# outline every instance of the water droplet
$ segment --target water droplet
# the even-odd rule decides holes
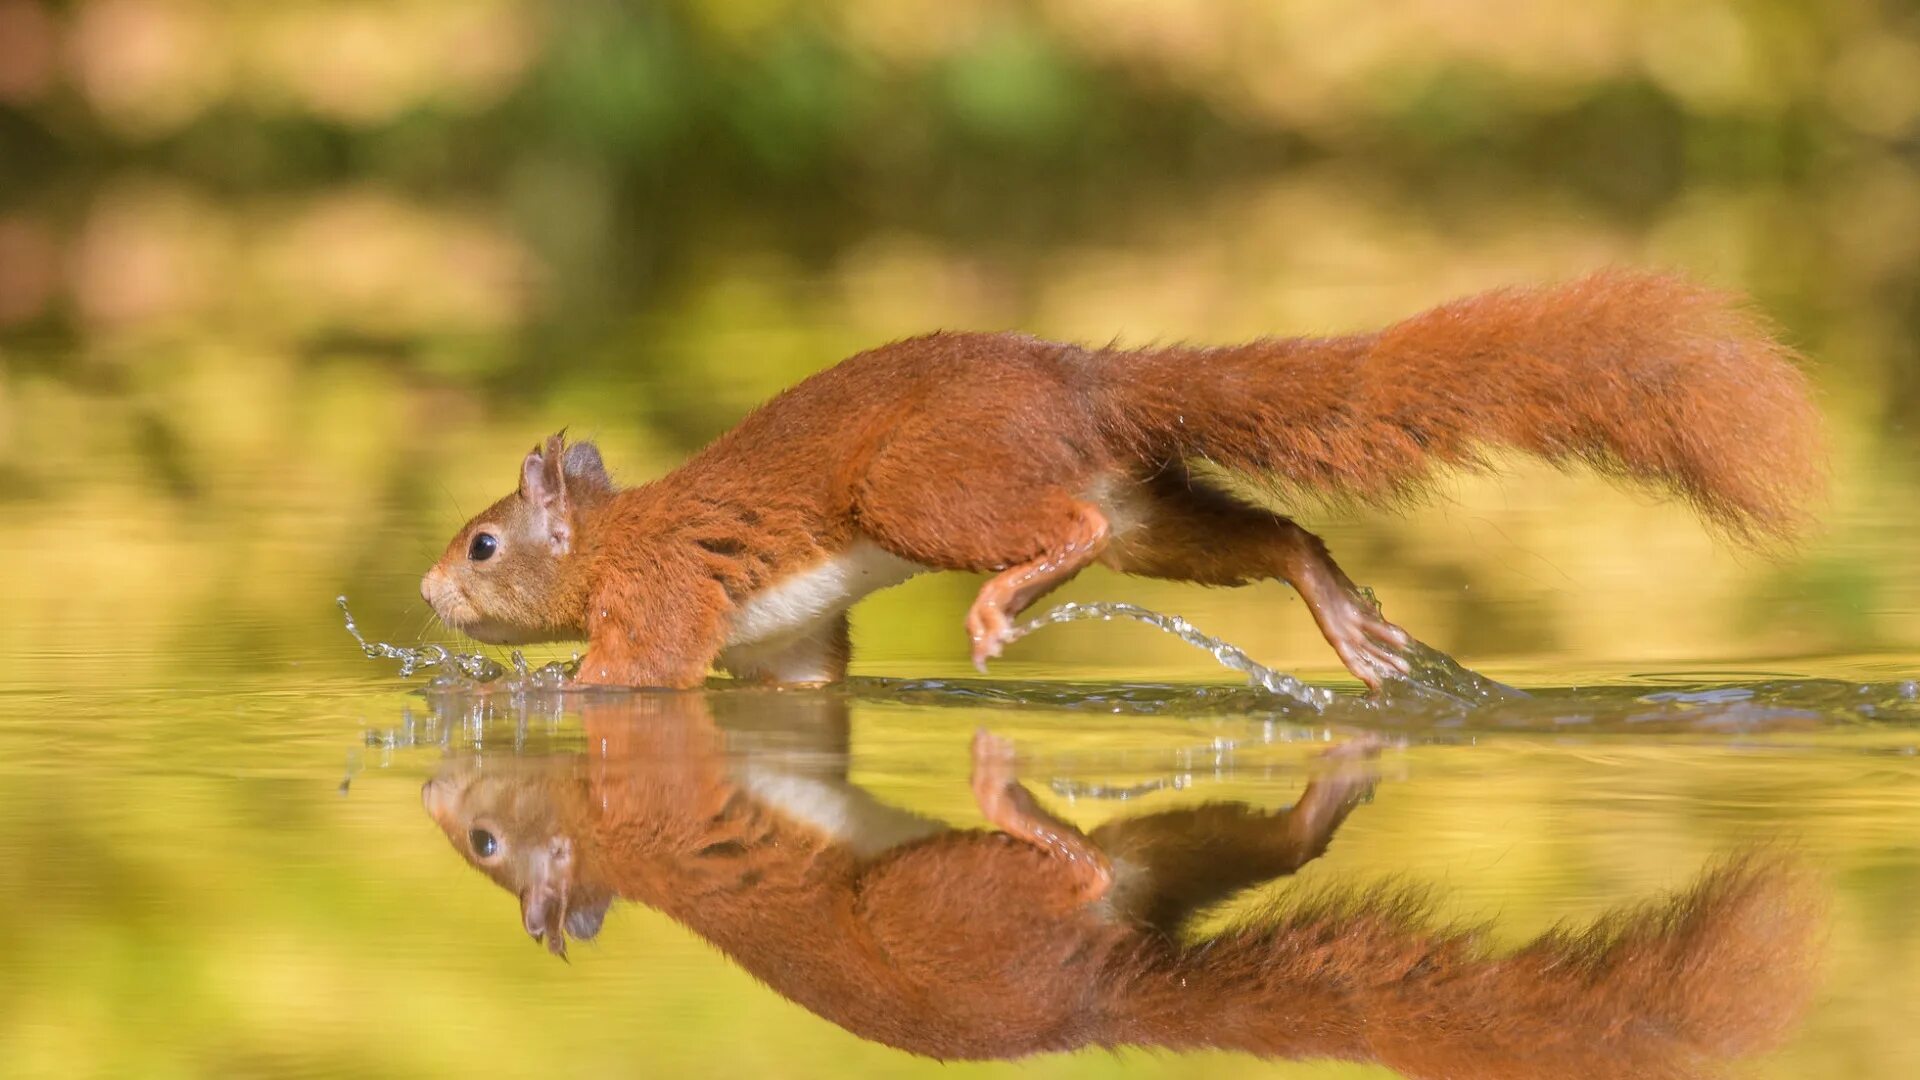
[[[348,608],[346,597],[336,598],[347,630],[368,658],[399,661],[399,674],[403,679],[427,671],[437,672],[432,684],[437,687],[458,687],[463,679],[468,683],[492,683],[512,674],[506,685],[509,689],[522,690],[536,686],[524,657],[517,649],[510,656],[512,669],[480,653],[458,653],[436,643],[412,648],[382,642],[369,642],[360,633]],[[571,668],[578,669],[577,655]],[[569,669],[562,672],[562,679],[570,673]]]
[[[1292,676],[1260,665],[1236,646],[1201,633],[1182,617],[1165,615],[1131,604],[1094,602],[1063,604],[1013,630],[1008,639],[1017,639],[1043,626],[1087,619],[1109,622],[1118,617],[1132,619],[1158,628],[1210,653],[1222,665],[1248,676],[1250,683],[1271,693],[1286,697],[1316,710],[1324,709],[1334,699],[1331,691],[1311,686]]]

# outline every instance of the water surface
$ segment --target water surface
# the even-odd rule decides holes
[[[709,1069],[801,1076],[852,1068],[905,1076],[935,1067],[850,1035],[768,991],[676,924],[640,906],[617,904],[598,937],[561,964],[526,939],[513,899],[467,867],[421,810],[420,786],[452,760],[525,761],[588,750],[579,702],[415,696],[383,670],[327,657],[274,671],[224,673],[213,686],[18,689],[8,694],[4,760],[7,938],[11,1073],[510,1073]],[[1496,941],[1512,946],[1553,926],[1684,887],[1712,861],[1750,845],[1788,845],[1834,892],[1825,974],[1804,1027],[1753,1075],[1905,1076],[1920,1054],[1908,1024],[1916,946],[1907,897],[1920,881],[1920,769],[1908,687],[1717,680],[1710,686],[1663,677],[1582,689],[1537,687],[1531,704],[1483,725],[1469,716],[1379,723],[1406,744],[1381,754],[1378,781],[1321,858],[1262,894],[1396,879],[1430,885],[1442,917],[1489,921]],[[1324,749],[1352,729],[1306,722],[1231,685],[867,679],[848,689],[847,775],[881,800],[962,828],[982,825],[968,788],[970,735],[981,726],[1014,740],[1020,774],[1059,814],[1086,829],[1120,816],[1226,799],[1278,810],[1297,800]],[[1042,1058],[1024,1067],[1044,1076],[1185,1074],[1194,1061],[1132,1052]],[[745,714],[788,725],[808,695],[762,695]],[[1266,1074],[1254,1059],[1220,1054],[1205,1067],[1226,1076]],[[1354,1066],[1315,1066],[1297,1075],[1364,1075]],[[794,754],[776,738],[737,753]]]

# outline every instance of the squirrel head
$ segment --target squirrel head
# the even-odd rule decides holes
[[[613,495],[615,488],[592,442],[565,443],[563,434],[555,434],[527,455],[523,461],[517,490],[466,523],[422,581],[422,596],[448,627],[490,644],[514,645],[584,637],[583,612],[571,610],[568,572],[578,539],[581,514]]]
[[[584,858],[575,837],[578,814],[569,814],[570,805],[581,800],[577,770],[541,766],[571,764],[571,758],[501,762],[488,758],[485,769],[477,758],[450,762],[421,788],[423,806],[464,859],[519,899],[523,929],[555,955],[565,958],[567,939],[590,940],[598,934],[614,893],[587,876]]]

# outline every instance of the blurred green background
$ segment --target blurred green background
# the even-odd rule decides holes
[[[1835,489],[1819,536],[1777,560],[1731,550],[1675,506],[1522,463],[1508,478],[1449,478],[1428,506],[1389,516],[1303,512],[1396,620],[1477,668],[1518,683],[1605,680],[1653,670],[1905,678],[1920,657],[1920,427],[1920,10],[1866,0],[1523,3],[1512,0],[995,0],[693,3],[598,0],[0,0],[0,675],[0,1073],[156,1075],[558,1073],[700,1066],[717,1045],[759,1075],[918,1069],[773,999],[653,915],[612,922],[604,950],[569,973],[518,939],[509,901],[459,865],[414,804],[432,750],[375,759],[346,801],[333,788],[362,729],[394,726],[404,701],[341,635],[332,597],[346,592],[370,637],[436,639],[415,582],[468,512],[507,490],[524,449],[560,426],[599,440],[620,479],[657,476],[779,388],[862,347],[935,328],[1009,328],[1092,342],[1208,341],[1371,328],[1461,293],[1619,264],[1669,266],[1752,294],[1809,357],[1833,431]],[[1521,935],[1683,882],[1727,842],[1806,830],[1842,884],[1837,971],[1806,1045],[1777,1075],[1912,1075],[1919,820],[1910,754],[1874,745],[1775,757],[1657,742],[1566,748],[1544,738],[1473,754],[1426,747],[1328,861],[1328,874],[1408,872]],[[987,721],[1042,749],[1075,737],[1186,746],[1190,726],[878,710],[856,715],[856,770],[898,801],[966,823],[964,737]],[[1314,677],[1340,676],[1304,611],[1280,585],[1214,592],[1091,573],[1062,596],[1130,600],[1185,614],[1264,660]],[[944,676],[965,671],[960,620],[974,580],[920,578],[856,611],[857,672]],[[1085,624],[1022,641],[995,675],[1147,681],[1221,677],[1203,655],[1142,628]],[[1054,1075],[1266,1069],[1247,1060],[1055,1058]],[[550,1033],[584,1018],[606,1030],[553,1049]],[[1283,804],[1299,774],[1247,794]]]
[[[1369,327],[1476,288],[1573,275],[1606,263],[1664,265],[1752,293],[1813,360],[1836,435],[1836,492],[1823,537],[1784,562],[1746,557],[1703,535],[1683,512],[1553,473],[1451,483],[1428,510],[1382,520],[1307,513],[1398,619],[1435,643],[1511,672],[1585,664],[1873,657],[1920,643],[1920,611],[1903,507],[1915,497],[1920,295],[1920,16],[1902,4],[1273,2],[617,3],[0,0],[0,492],[21,511],[0,520],[13,613],[0,635],[9,651],[44,651],[50,635],[112,628],[127,663],[165,662],[183,627],[212,628],[223,656],[261,657],[332,631],[316,590],[351,591],[373,628],[425,625],[412,580],[464,515],[507,487],[522,449],[562,424],[602,440],[619,476],[656,476],[776,389],[861,347],[937,327],[1010,328],[1087,341],[1219,340]],[[1278,587],[1246,598],[1097,579],[1076,592],[1169,602],[1283,664],[1330,671],[1324,649]],[[958,652],[957,621],[970,581],[923,581],[871,605],[868,664]],[[1122,662],[1188,664],[1175,645],[1143,640]],[[1112,660],[1066,643],[1028,657]]]

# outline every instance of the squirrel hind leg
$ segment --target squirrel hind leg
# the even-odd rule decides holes
[[[968,400],[943,411],[904,421],[850,483],[850,516],[856,529],[886,551],[928,569],[996,573],[981,590],[966,619],[976,667],[1000,652],[1020,611],[1094,561],[1106,545],[1110,526],[1098,499],[1087,496],[1100,474],[1111,469],[1088,432],[1052,430],[1054,422],[1038,423],[1029,412],[1006,408],[1002,399],[1018,400],[1018,387],[998,385],[990,401]]]
[[[1212,487],[1182,468],[1159,473],[1140,486],[1136,523],[1106,548],[1101,561],[1122,573],[1220,586],[1237,586],[1268,578],[1283,580],[1301,595],[1320,630],[1348,670],[1370,688],[1378,691],[1384,679],[1405,676],[1411,668],[1402,652],[1414,639],[1382,615],[1377,605],[1357,587],[1333,559],[1323,540],[1287,518]]]
[[[1013,636],[1013,619],[1038,599],[1096,561],[1109,543],[1109,527],[1106,517],[1093,505],[1075,500],[1069,505],[1066,520],[1043,537],[1041,554],[1007,568],[983,584],[967,615],[966,626],[972,646],[972,657],[976,668],[984,672],[987,659],[998,656],[1004,646]]]
[[[1176,939],[1196,915],[1224,903],[1244,890],[1292,874],[1324,854],[1349,814],[1369,796],[1378,773],[1367,760],[1378,750],[1365,744],[1334,758],[1334,765],[1310,781],[1293,807],[1269,812],[1241,802],[1215,802],[1111,820],[1090,831],[1091,838],[1118,868],[1111,904],[1119,915]]]

